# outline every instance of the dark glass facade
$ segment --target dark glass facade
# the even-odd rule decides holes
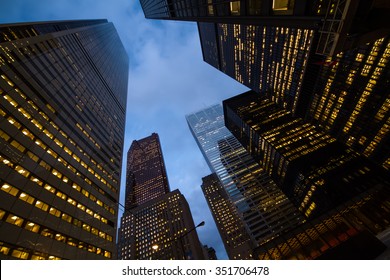
[[[390,105],[389,101],[390,73],[390,38],[388,36],[360,46],[352,50],[340,53],[333,59],[322,65],[317,78],[313,81],[315,85],[312,98],[307,115],[307,119],[314,124],[348,146],[386,168],[390,169],[390,150],[389,146],[390,136]]]
[[[0,25],[0,142],[1,228],[0,232],[1,258],[20,259],[110,259],[115,257],[117,216],[124,131],[128,73],[128,58],[113,24],[103,20],[92,20]]]
[[[256,249],[254,254],[256,259],[370,259],[374,259],[387,248],[376,236],[385,230],[390,226],[390,210],[389,197],[390,193],[388,188],[380,188],[373,188],[342,205],[311,221],[305,223]]]
[[[251,91],[224,101],[225,121],[226,125],[269,174],[300,211],[309,219],[336,207],[342,203],[361,193],[373,187],[390,187],[389,175],[385,170],[375,165],[351,149],[339,143],[328,134],[318,129],[313,125],[293,116],[286,109],[279,109],[277,105],[267,99],[263,99],[257,94]]]
[[[170,191],[166,170],[158,134],[152,132],[152,135],[133,142],[128,152],[126,182],[125,205],[125,211],[121,219],[118,244],[118,259],[173,259],[177,260],[186,259],[204,259],[203,250],[198,237],[188,203],[179,190]]]
[[[268,97],[285,108],[294,112],[297,110],[299,95],[301,90],[303,77],[307,64],[313,38],[315,32],[309,29],[281,27],[258,25],[200,23],[198,24],[203,55],[204,60],[224,73],[264,96]]]

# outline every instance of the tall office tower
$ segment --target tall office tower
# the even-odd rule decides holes
[[[177,190],[170,192],[162,151],[158,134],[152,133],[151,135],[140,140],[133,141],[128,153],[127,171],[126,178],[125,211],[121,219],[118,244],[118,259],[204,259],[203,251],[196,232],[189,206],[184,196]]]
[[[127,163],[126,191],[125,204],[126,211],[167,193],[170,191],[163,157],[158,134],[154,133],[152,135],[141,140],[134,140],[128,152]]]
[[[225,124],[258,162],[269,174],[284,192],[306,217],[313,217],[331,209],[374,186],[390,186],[389,175],[381,168],[376,166],[352,150],[348,149],[326,133],[319,130],[313,125],[305,122],[301,119],[292,117],[290,112],[284,109],[280,109],[277,105],[267,99],[263,99],[252,90],[224,101]]]
[[[0,219],[0,259],[110,259],[116,256],[116,241],[117,215],[126,107],[128,71],[128,57],[113,24],[103,20],[89,20],[0,25],[0,170]]]
[[[163,195],[157,198],[152,199],[132,209],[123,215],[119,235],[119,244],[118,253],[119,259],[158,259],[171,260],[194,259],[204,259],[204,255],[202,247],[196,232],[189,206],[185,198],[178,189]]]
[[[324,55],[333,55],[343,50],[373,37],[379,38],[388,32],[389,25],[388,20],[390,5],[388,1],[376,0],[369,1],[363,0],[352,1],[348,0],[265,0],[261,1],[253,0],[194,0],[190,1],[178,0],[139,0],[146,18],[153,19],[180,20],[202,22],[211,22],[221,24],[235,24],[285,27],[290,28],[306,28],[318,30],[320,44],[316,48],[315,52]]]
[[[373,188],[334,209],[315,219],[307,222],[288,232],[281,235],[260,247],[256,248],[254,255],[254,259],[370,259],[378,258],[386,247],[378,238],[383,234],[388,234],[388,230],[390,225],[390,192],[389,188],[378,187],[380,188]]]
[[[256,25],[200,23],[198,24],[204,61],[208,63],[234,79],[264,96],[268,97],[288,110],[295,112],[307,103],[300,98],[303,78],[309,58],[309,54],[313,41],[314,31],[310,29]]]
[[[370,158],[385,168],[390,170],[390,104],[389,100],[390,74],[390,37],[389,36],[364,44],[352,50],[338,54],[333,60],[322,66],[318,76],[314,83],[313,97],[307,115],[307,119],[339,140],[365,156]]]
[[[240,218],[239,212],[227,195],[226,191],[215,173],[214,173],[202,178],[202,189],[222,240],[229,259],[247,258],[251,258],[248,254],[254,248],[251,248],[251,241],[250,236],[245,228],[244,224]]]
[[[145,16],[152,19],[197,21],[204,61],[253,90],[268,97],[300,117],[304,117],[313,91],[314,82],[321,64],[326,64],[326,58],[387,35],[390,30],[390,2],[378,0],[369,1],[363,0],[319,0],[315,1],[301,0],[290,1],[280,0],[266,0],[262,1],[248,0],[194,0],[190,1],[178,0],[140,0]]]
[[[222,200],[228,198],[229,202],[225,210],[232,212],[227,215],[233,221],[241,220],[241,223],[236,225],[234,231],[228,232],[230,228],[217,221],[216,222],[222,237],[235,240],[234,252],[240,252],[245,251],[245,253],[232,254],[234,259],[252,259],[252,249],[303,221],[301,215],[260,166],[254,160],[224,125],[222,105],[214,105],[198,112],[185,116],[191,131],[212,172],[216,174],[224,189],[219,187],[214,194],[205,192],[210,197],[214,196]],[[211,209],[215,218],[221,216],[220,206]],[[242,229],[246,230],[246,234],[242,234]],[[211,207],[213,202],[208,199]],[[230,248],[226,243],[225,247]],[[250,250],[246,250],[249,245]]]

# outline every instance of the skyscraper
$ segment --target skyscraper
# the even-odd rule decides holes
[[[128,57],[113,24],[103,20],[65,21],[19,24],[0,25],[0,122],[1,126],[0,133],[0,186],[0,214],[1,220],[0,233],[1,259],[110,259],[116,256],[116,232],[118,203],[127,93]]]
[[[378,40],[374,40],[369,43],[360,45],[355,49],[337,54],[329,63],[322,65],[317,77],[312,81],[315,85],[311,102],[305,118],[331,135],[341,142],[386,168],[390,170],[390,148],[389,144],[390,136],[390,112],[389,93],[388,89],[390,85],[389,75],[390,71],[390,37],[386,36]]]
[[[313,125],[297,117],[293,117],[289,111],[279,108],[276,104],[252,91],[250,91],[224,101],[225,123],[237,138],[255,158],[302,213],[308,218],[317,215],[334,208],[340,204],[367,190],[376,186],[390,187],[389,177],[382,168],[376,166],[353,150],[342,144],[325,132],[318,129]]]
[[[126,195],[125,207],[128,210],[167,193],[170,191],[163,157],[158,134],[154,133],[152,135],[141,140],[134,140],[128,152],[127,162]]]
[[[133,142],[128,152],[125,201],[125,211],[121,219],[118,244],[118,259],[204,259],[203,250],[198,238],[188,203],[179,190],[170,191],[166,170],[158,134],[152,132],[152,135]]]
[[[251,258],[248,253],[253,249],[250,237],[241,219],[238,211],[235,207],[233,203],[229,198],[223,186],[220,182],[216,174],[212,173],[202,179],[202,189],[219,232],[229,259],[247,258]]]
[[[380,38],[388,33],[389,24],[387,18],[389,13],[390,5],[387,1],[372,1],[358,0],[354,1],[340,0],[318,0],[314,1],[304,0],[287,1],[283,0],[266,0],[262,1],[250,0],[228,0],[224,1],[214,0],[194,0],[190,1],[178,0],[139,0],[146,18],[153,19],[178,20],[200,22],[204,23],[209,22],[221,24],[238,25],[275,26],[290,28],[302,28],[315,29],[318,34],[320,44],[316,45],[315,53],[331,56],[339,52],[364,42],[369,38]]]
[[[204,61],[263,96],[267,96],[285,108],[302,117],[306,114],[321,65],[333,64],[333,58],[341,53],[380,39],[388,35],[390,28],[388,18],[390,14],[390,2],[386,1],[345,0],[289,1],[267,0],[263,1],[245,0],[229,0],[225,1],[209,0],[195,0],[191,1],[175,0],[160,1],[154,0],[140,0],[145,16],[152,19],[197,21]],[[324,77],[325,86],[328,78]]]
[[[222,105],[214,105],[198,112],[185,116],[191,131],[212,172],[216,174],[223,187],[208,180],[204,182],[203,187],[213,215],[217,219],[216,223],[224,242],[235,240],[235,245],[225,244],[230,259],[251,259],[253,249],[301,222],[303,218],[278,187],[260,166],[249,154],[238,141],[224,125]],[[227,198],[229,202],[225,208],[229,220],[241,222],[233,225],[233,229],[227,226],[222,222],[217,220],[221,218],[221,203]]]

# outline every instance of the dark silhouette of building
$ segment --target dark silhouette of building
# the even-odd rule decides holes
[[[188,203],[179,190],[170,191],[162,152],[158,134],[154,133],[152,135],[142,139],[133,141],[128,153],[127,172],[126,176],[125,211],[121,219],[121,225],[119,230],[118,251],[118,259],[200,259],[204,258],[203,250],[198,237]]]
[[[203,248],[205,256],[206,256],[205,259],[212,260],[217,260],[216,252],[214,248],[213,247],[209,247],[206,245],[204,245]]]
[[[1,187],[0,198],[0,243],[1,259],[115,259],[117,217],[126,105],[128,72],[128,57],[113,24],[103,20],[87,20],[83,21],[64,21],[0,25],[0,183]]]

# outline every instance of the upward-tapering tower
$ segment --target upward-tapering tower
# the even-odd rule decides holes
[[[127,165],[126,192],[125,205],[126,209],[130,209],[148,201],[163,195],[170,191],[169,184],[167,178],[166,170],[160,143],[158,134],[154,133],[153,134],[140,140],[134,140],[128,152]]]
[[[152,133],[151,135],[142,139],[133,141],[128,153],[125,201],[125,211],[121,219],[118,246],[118,259],[204,259],[203,250],[198,237],[188,203],[179,190],[170,191],[166,170],[158,133]]]
[[[128,72],[128,57],[113,24],[103,20],[88,20],[84,21],[64,21],[0,25],[0,236],[0,259],[109,259],[115,257],[119,190],[124,135]]]

